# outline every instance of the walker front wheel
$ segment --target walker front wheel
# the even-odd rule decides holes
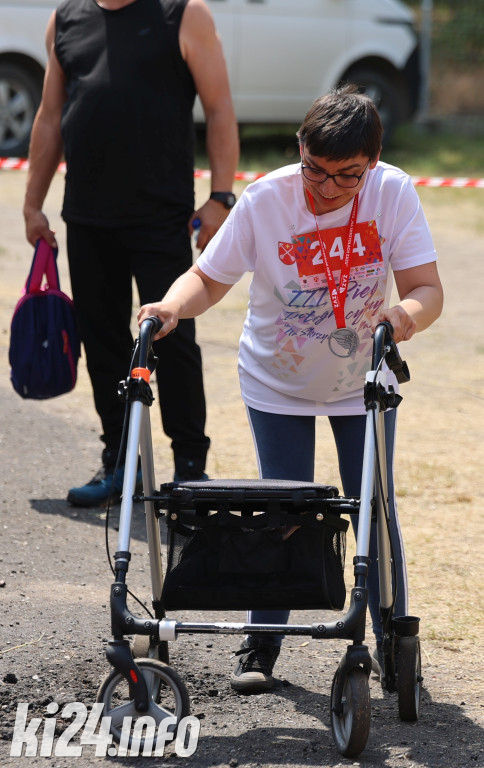
[[[399,714],[401,719],[407,721],[416,721],[419,717],[422,684],[420,642],[418,637],[414,636],[408,637],[400,637],[398,641],[397,674],[397,683]]]
[[[122,744],[126,749],[144,751],[148,738],[152,744],[158,731],[166,726],[168,732],[175,733],[178,723],[190,713],[190,706],[188,692],[181,678],[173,669],[159,661],[148,659],[136,659],[136,664],[146,682],[150,698],[148,711],[141,713],[137,711],[126,678],[114,668],[105,678],[98,691],[96,702],[104,703],[103,716],[111,718],[110,732],[115,742]]]
[[[339,752],[345,757],[357,757],[365,748],[369,734],[371,714],[369,683],[366,672],[360,668],[353,668],[347,675],[343,685],[341,701],[336,701],[336,689],[338,681],[339,670],[335,673],[331,693],[331,723],[333,736]]]

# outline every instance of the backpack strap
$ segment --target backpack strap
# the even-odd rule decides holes
[[[45,274],[47,287],[50,289],[59,290],[60,288],[57,261],[58,248],[53,249],[43,238],[36,241],[34,254],[30,272],[25,285],[25,293],[39,292],[41,290],[42,282]]]

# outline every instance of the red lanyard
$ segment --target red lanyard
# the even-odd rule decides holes
[[[352,209],[349,222],[349,232],[340,277],[339,285],[337,287],[331,268],[326,246],[322,238],[315,212],[314,199],[310,191],[307,188],[306,191],[312,210],[314,216],[320,244],[324,267],[335,317],[337,328],[346,328],[344,309],[348,290],[354,230],[357,218],[358,206],[358,192],[354,197]]]

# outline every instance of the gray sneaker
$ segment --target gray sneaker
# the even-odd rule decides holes
[[[261,639],[249,637],[243,641],[241,648],[234,654],[240,657],[230,680],[230,685],[234,690],[246,693],[259,693],[270,690],[274,687],[275,681],[272,675],[272,671],[280,651],[280,647]]]

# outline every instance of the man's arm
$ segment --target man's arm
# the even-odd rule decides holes
[[[441,314],[443,303],[443,291],[437,268],[436,261],[404,270],[394,271],[394,277],[400,299],[399,303],[393,307],[381,310],[374,319],[372,324],[373,330],[380,321],[387,320],[392,324],[394,331],[394,340],[397,342],[410,339],[414,333],[424,330],[432,324]]]
[[[230,91],[226,65],[221,43],[216,31],[211,12],[203,0],[189,0],[183,16],[180,32],[180,45],[181,51],[194,80],[205,113],[207,138],[207,150],[211,172],[211,190],[217,192],[231,191],[239,157],[238,131]],[[209,200],[191,218],[199,218],[202,224],[198,240],[198,247],[203,249],[228,215],[228,211],[220,202]]]
[[[163,323],[162,330],[153,338],[158,339],[163,337],[175,329],[180,319],[192,318],[204,313],[209,308],[220,301],[233,285],[218,282],[209,277],[194,264],[190,269],[179,277],[171,286],[162,301],[142,306],[137,315],[139,326],[148,316],[157,316]]]
[[[55,233],[49,228],[49,223],[42,210],[44,201],[54,174],[62,157],[63,148],[60,128],[62,107],[66,99],[65,77],[57,58],[54,47],[55,31],[55,10],[50,18],[46,33],[46,44],[48,55],[42,98],[33,126],[30,144],[29,163],[23,212],[25,221],[27,239],[33,246],[39,237],[46,239],[52,246],[56,246]]]

